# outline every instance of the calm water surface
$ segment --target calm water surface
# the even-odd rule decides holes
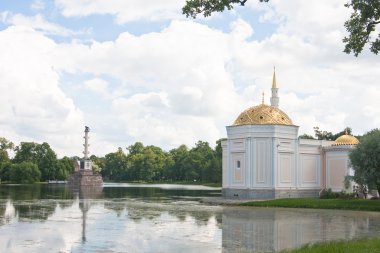
[[[45,185],[0,185],[0,252],[153,252],[271,252],[295,247],[312,242],[373,236],[380,237],[380,214],[373,212],[363,212],[328,210],[283,209],[234,207],[224,207],[201,204],[198,200],[203,197],[220,196],[220,189],[201,186],[166,185],[106,184],[102,189],[84,189],[76,192],[63,186]]]

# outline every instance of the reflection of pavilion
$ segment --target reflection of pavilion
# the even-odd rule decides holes
[[[261,208],[230,208],[226,207],[223,211],[222,221],[222,240],[223,252],[257,252],[280,251],[286,249],[298,247],[305,244],[319,241],[349,239],[360,236],[380,236],[373,234],[369,234],[369,225],[377,222],[378,215],[367,213],[361,213],[346,211],[317,210],[305,210]]]
[[[78,197],[79,203],[79,207],[82,212],[82,241],[85,242],[86,240],[86,229],[87,213],[89,210],[91,206],[91,199],[96,199],[102,196],[102,187],[89,187],[83,186],[78,189],[75,189],[74,192]]]

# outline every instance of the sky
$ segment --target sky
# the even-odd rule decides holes
[[[342,40],[347,34],[343,25],[350,15],[350,10],[344,7],[346,0],[271,0],[267,3],[251,0],[247,1],[246,6],[215,14],[207,18],[200,16],[196,20],[183,16],[181,9],[186,0],[153,0],[149,1],[131,0],[22,0],[0,0],[0,136],[18,144],[22,141],[47,142],[59,156],[81,156],[84,126],[90,126],[90,153],[99,156],[116,151],[119,146],[124,149],[138,141],[146,145],[156,145],[167,151],[182,144],[193,147],[198,140],[208,141],[213,148],[216,140],[226,137],[226,126],[231,125],[242,110],[261,103],[262,92],[268,105],[274,65],[279,89],[280,107],[300,127],[299,134],[313,134],[313,127],[337,133],[349,125],[357,136],[380,126],[380,62],[378,56],[369,52],[367,47],[359,57],[343,53],[344,46]]]

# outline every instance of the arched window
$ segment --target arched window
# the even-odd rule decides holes
[[[241,167],[241,165],[240,160],[237,160],[237,168],[240,169]]]

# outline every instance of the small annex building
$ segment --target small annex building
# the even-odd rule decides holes
[[[279,108],[279,99],[275,73],[273,75],[271,105],[264,104],[264,98],[261,105],[251,107],[242,112],[231,125],[226,127],[227,131],[227,139],[222,142],[223,154],[223,172],[222,195],[227,198],[252,199],[264,199],[298,197],[317,197],[321,190],[330,188],[334,191],[352,191],[352,187],[345,188],[344,180],[346,175],[352,175],[353,172],[349,165],[348,152],[359,143],[355,137],[347,134],[341,136],[334,141],[302,139],[298,138],[299,126],[295,125],[289,116]]]

